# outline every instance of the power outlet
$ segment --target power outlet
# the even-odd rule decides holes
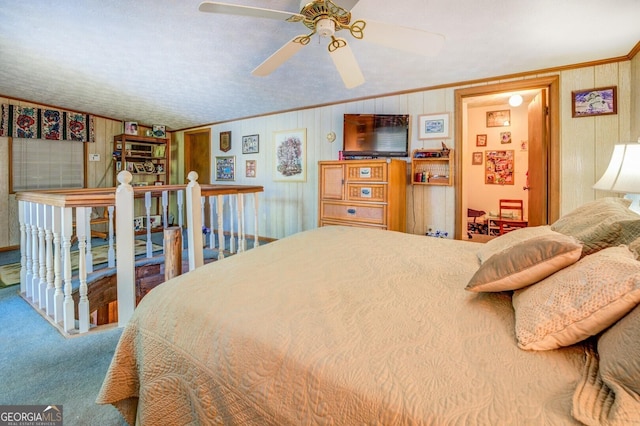
[[[90,154],[89,155],[89,161],[95,162],[100,161],[100,154],[96,154],[92,153]]]

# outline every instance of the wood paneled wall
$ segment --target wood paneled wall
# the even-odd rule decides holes
[[[260,197],[260,235],[273,238],[280,238],[317,226],[317,211],[318,161],[336,159],[342,144],[342,118],[344,113],[408,113],[412,116],[411,148],[440,148],[440,140],[417,140],[417,115],[454,111],[454,91],[468,85],[415,92],[333,105],[225,123],[212,126],[212,165],[218,155],[235,155],[237,162],[236,183],[264,185],[265,191]],[[605,170],[614,144],[620,141],[637,140],[640,127],[632,122],[632,107],[640,112],[640,87],[638,59],[628,61],[566,70],[555,73],[532,74],[521,79],[560,75],[561,131],[561,215],[584,203],[609,194],[595,192],[591,187]],[[407,190],[407,233],[423,234],[427,226],[448,231],[452,236],[455,222],[455,195],[453,187],[415,187],[408,185]],[[298,128],[307,128],[307,180],[303,183],[282,183],[273,181],[273,132]],[[618,114],[611,116],[571,118],[571,91],[613,85],[618,86]],[[242,135],[260,134],[260,150],[258,154],[243,155],[241,149]],[[223,154],[219,149],[219,133],[223,131],[232,131],[232,150]],[[246,159],[257,159],[257,178],[247,178],[243,175]],[[333,130],[337,136],[335,143],[328,142],[325,135]],[[453,148],[453,126],[446,144]],[[512,80],[494,80],[482,84],[499,83]],[[179,143],[181,137],[180,132],[173,139]]]

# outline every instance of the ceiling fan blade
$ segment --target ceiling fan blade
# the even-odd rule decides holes
[[[340,0],[340,7],[344,8],[346,11],[350,11],[355,7],[359,0]]]
[[[377,44],[405,51],[406,52],[426,56],[435,56],[443,47],[445,38],[443,35],[422,30],[377,22],[365,19],[366,25],[364,29],[364,35],[363,40]]]
[[[331,52],[330,55],[337,69],[340,74],[346,88],[350,89],[363,84],[365,80],[355,57],[351,49],[344,39],[335,38],[344,41],[345,45]]]
[[[297,36],[285,44],[257,67],[252,71],[252,75],[257,76],[266,76],[270,74],[281,65],[289,59],[304,46],[302,43],[294,41],[295,40],[305,36]]]
[[[246,6],[207,1],[203,1],[199,6],[198,11],[210,13],[227,14],[245,16],[266,18],[280,20],[289,20],[298,21],[304,19],[304,16],[296,13]]]

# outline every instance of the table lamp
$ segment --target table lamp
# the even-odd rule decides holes
[[[630,199],[632,202],[629,208],[640,215],[640,140],[639,143],[618,144],[614,146],[614,150],[611,157],[610,162],[604,174],[593,186],[594,189],[622,193],[626,193],[625,198]]]

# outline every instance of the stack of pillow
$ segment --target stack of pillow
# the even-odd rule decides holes
[[[640,260],[640,216],[629,209],[629,200],[618,198],[603,198],[587,204],[564,216],[551,225],[518,229],[488,242],[477,252],[481,266],[468,283],[466,289],[475,292],[514,291],[512,301],[515,312],[515,330],[519,348],[527,350],[550,350],[574,344],[602,332],[597,341],[598,356],[588,357],[587,370],[574,396],[574,416],[585,424],[640,424]]]

